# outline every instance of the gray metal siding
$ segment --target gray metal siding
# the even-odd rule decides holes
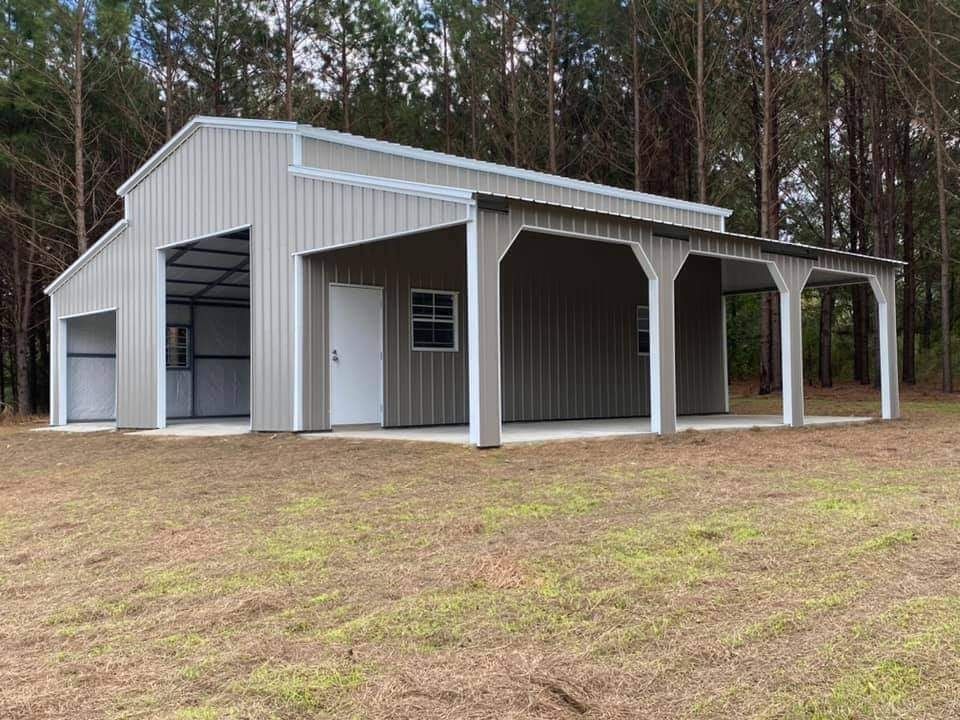
[[[154,427],[157,419],[156,370],[156,247],[240,226],[251,225],[251,411],[254,430],[292,430],[293,329],[292,324],[293,253],[458,221],[466,215],[462,204],[355,187],[292,176],[287,169],[292,159],[292,140],[285,134],[247,130],[199,128],[126,196],[129,226],[53,294],[55,317],[117,306],[118,370],[118,424],[124,427]]]
[[[281,132],[200,127],[126,195],[128,225],[51,295],[51,317],[117,308],[117,423],[122,427],[153,427],[157,421],[157,246],[246,225],[251,226],[251,406],[255,430],[285,430],[293,428],[294,318],[294,253],[352,243],[466,220],[463,204],[294,176],[287,171],[293,159],[292,139]],[[643,249],[659,272],[679,267],[688,252],[713,252],[765,261],[756,242],[693,235],[689,243],[652,237],[650,227],[631,218],[643,217],[690,226],[711,225],[720,218],[613,198],[523,180],[346,148],[306,139],[303,155],[307,164],[541,199],[544,203],[564,203],[616,213],[611,215],[516,202],[509,215],[481,212],[478,223],[485,268],[496,266],[486,256],[505,253],[514,235],[523,227],[617,240]],[[857,271],[880,275],[887,284],[894,271],[872,259],[824,254],[814,264],[835,271]],[[419,421],[431,416],[461,419],[465,409],[444,396],[442,413],[434,413],[434,400],[406,415]],[[398,405],[419,406],[409,384],[402,383],[404,370],[395,368]],[[53,418],[60,417],[58,375],[55,371],[51,381]],[[484,343],[484,366],[489,372],[498,342]],[[499,337],[499,317],[486,325],[482,338]],[[673,371],[673,358],[662,359],[666,388]],[[466,347],[466,317],[461,317],[461,355]],[[327,359],[308,355],[317,348],[307,350],[307,360],[313,365]],[[56,331],[51,340],[54,362],[58,360]],[[484,288],[497,288],[495,276],[484,281]],[[305,277],[308,292],[320,291]],[[677,298],[678,312],[683,313],[683,298]]]
[[[465,272],[465,243],[463,227],[451,229],[313,255],[306,259],[304,286],[306,298],[304,320],[304,344],[306,351],[304,366],[305,429],[325,429],[329,427],[328,316],[330,283],[337,283],[382,286],[384,299],[384,426],[455,424],[467,422],[467,360]],[[412,351],[410,320],[410,292],[412,288],[455,291],[459,293],[459,344],[456,352]]]
[[[712,230],[721,230],[723,221],[721,216],[688,208],[674,208],[650,202],[614,197],[584,190],[559,187],[544,182],[514,177],[493,171],[488,172],[349,146],[313,138],[303,138],[303,163],[307,166],[431,184],[449,186],[550,204],[561,205],[634,218]]]
[[[649,411],[649,356],[639,354],[636,325],[637,305],[647,305],[647,279],[629,246],[528,233],[519,237],[501,263],[501,312],[503,421],[516,421],[648,415]]]
[[[726,411],[726,379],[723,358],[725,339],[721,314],[723,306],[721,287],[721,261],[717,258],[689,255],[676,280],[676,346],[677,368],[677,411],[679,415],[721,413]]]
[[[501,296],[502,410],[504,422],[648,415],[650,402],[649,357],[637,352],[636,307],[647,304],[648,284],[642,269],[629,246],[528,233],[518,238],[500,265]],[[328,429],[329,285],[333,283],[372,285],[384,288],[384,425],[389,426],[426,425],[468,422],[467,357],[464,233],[462,227],[309,256],[305,270],[304,361],[305,423],[306,430]],[[678,372],[681,413],[723,412],[725,398],[719,262],[706,258],[691,258],[677,280]],[[459,352],[412,352],[410,345],[409,294],[411,287],[459,291]]]

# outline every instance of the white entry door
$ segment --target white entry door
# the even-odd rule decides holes
[[[330,351],[331,425],[382,423],[382,289],[364,286],[330,285]]]

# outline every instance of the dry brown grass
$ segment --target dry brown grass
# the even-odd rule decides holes
[[[931,393],[910,392],[903,421],[846,427],[684,434],[666,439],[627,439],[520,446],[481,452],[453,446],[304,439],[286,435],[161,440],[120,434],[31,433],[19,425],[0,426],[0,718],[303,718],[636,718],[874,718],[957,717],[960,705],[960,402]],[[809,392],[808,413],[861,414],[877,410],[877,396],[859,388]],[[733,405],[738,412],[775,412],[778,400],[738,396]]]

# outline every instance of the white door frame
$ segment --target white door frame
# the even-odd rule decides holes
[[[327,292],[327,343],[328,347],[327,356],[327,374],[328,378],[327,409],[331,427],[333,426],[332,409],[332,391],[333,383],[332,350],[330,345],[333,309],[330,288],[341,287],[376,290],[380,295],[378,323],[378,341],[380,370],[378,380],[378,388],[379,424],[383,427],[384,413],[384,346],[383,342],[384,330],[384,286],[358,283],[338,282],[329,282]]]

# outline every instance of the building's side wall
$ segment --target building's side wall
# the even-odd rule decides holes
[[[245,225],[251,226],[251,422],[254,430],[289,430],[293,428],[294,328],[293,321],[294,253],[457,221],[466,215],[462,204],[352,187],[293,176],[287,170],[294,157],[291,137],[280,133],[200,127],[126,196],[128,228],[52,294],[53,317],[108,307],[117,307],[118,425],[125,427],[155,427],[158,421],[157,394],[158,349],[157,266],[156,247]]]
[[[726,411],[727,380],[723,358],[725,339],[722,315],[724,302],[721,290],[721,261],[717,258],[689,255],[676,280],[676,333],[677,413],[681,415],[721,413]]]
[[[501,263],[502,412],[504,421],[514,421],[635,416],[649,414],[649,357],[638,353],[637,305],[647,305],[647,278],[631,249],[626,245],[526,233],[515,241]]]
[[[636,306],[647,304],[647,280],[632,250],[626,245],[525,233],[511,248],[501,263],[502,406],[504,422],[562,419],[642,416],[650,413],[649,357],[638,353]],[[329,385],[328,300],[330,283],[373,284],[384,288],[384,425],[395,426],[465,423],[468,418],[465,249],[462,227],[309,256],[305,265],[304,362],[305,430],[329,429]],[[725,396],[719,261],[693,257],[677,279],[679,398],[682,413],[723,412]],[[418,352],[410,350],[410,288],[440,289],[460,292],[458,352]]]
[[[305,429],[316,430],[329,428],[329,385],[328,300],[330,283],[362,284],[382,287],[384,300],[384,424],[388,426],[455,424],[467,422],[467,358],[464,229],[456,227],[427,234],[368,244],[310,256],[306,260],[304,283],[305,296],[304,329],[305,361],[304,365]],[[412,351],[410,316],[410,292],[412,288],[458,291],[459,350],[450,352]]]
[[[722,230],[723,220],[721,216],[690,209],[673,208],[657,204],[608,196],[584,190],[575,190],[557,187],[544,182],[516,178],[500,173],[466,169],[438,162],[414,159],[395,154],[351,147],[313,138],[305,138],[303,144],[303,163],[307,166],[468,189],[484,193],[497,194],[541,202],[616,214],[623,216],[712,230]]]

